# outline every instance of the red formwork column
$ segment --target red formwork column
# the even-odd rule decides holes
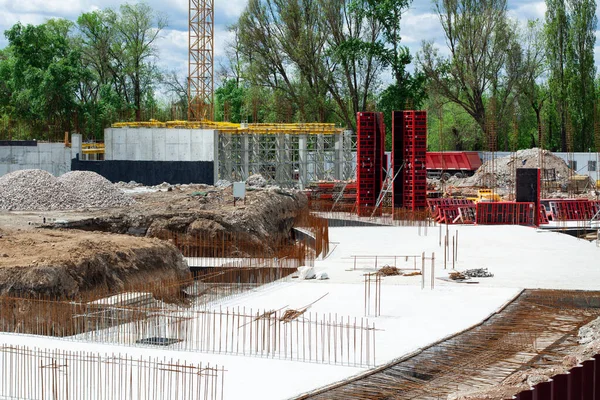
[[[381,188],[383,155],[381,133],[382,117],[379,113],[367,112],[357,113],[357,206],[359,215],[370,215],[375,204]]]
[[[403,196],[403,207],[414,210],[421,209],[427,207],[426,198],[427,183],[426,180],[426,154],[427,116],[426,111],[403,111],[403,143],[404,165],[405,171],[404,175]]]

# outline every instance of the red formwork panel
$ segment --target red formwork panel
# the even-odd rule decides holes
[[[404,207],[414,210],[427,207],[427,198],[426,194],[427,190],[426,175],[426,152],[427,116],[426,111],[402,111],[403,148],[401,150],[403,154],[404,173],[402,194]]]
[[[357,207],[360,213],[362,209],[373,208],[375,205],[381,189],[384,150],[381,144],[385,142],[381,135],[385,135],[385,129],[382,130],[383,120],[381,113],[365,112],[357,114],[357,181],[356,185],[357,191],[356,197]]]
[[[475,222],[476,208],[475,203],[471,200],[463,199],[441,198],[436,199],[428,199],[427,201],[432,217],[437,223],[446,224],[472,224]]]
[[[480,225],[518,225],[535,226],[536,222],[535,212],[536,208],[534,202],[479,202],[476,206],[476,223]]]
[[[541,200],[548,221],[590,221],[600,210],[600,201],[583,199],[545,199]]]

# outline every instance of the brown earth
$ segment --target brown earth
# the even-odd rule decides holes
[[[246,203],[239,202],[234,207],[231,187],[225,189],[202,185],[182,185],[151,193],[134,194],[135,203],[130,206],[117,209],[39,212],[0,212],[0,295],[36,295],[73,298],[86,291],[102,289],[113,291],[132,283],[185,278],[189,272],[180,252],[170,243],[152,238],[165,237],[165,233],[182,233],[219,238],[225,235],[233,235],[252,244],[251,251],[264,256],[268,254],[273,243],[289,238],[295,218],[306,208],[307,200],[302,193],[285,191],[278,189],[260,189],[248,191]],[[38,229],[44,227],[53,229]]]
[[[171,191],[160,191],[135,195],[135,203],[130,207],[106,211],[101,215],[91,215],[87,218],[77,215],[66,223],[54,223],[49,226],[94,231],[99,231],[150,237],[167,237],[169,233],[179,233],[217,238],[227,236],[253,243],[256,255],[264,255],[269,252],[271,244],[279,242],[288,238],[295,219],[306,208],[307,202],[306,196],[300,192],[292,192],[279,189],[258,189],[247,192],[246,204],[240,201],[234,206],[232,188],[218,188],[202,185],[185,185],[180,187],[173,187]]]
[[[188,277],[189,270],[178,250],[169,243],[155,239],[139,238],[128,236],[89,232],[39,230],[35,231],[8,231],[4,230],[0,239],[0,295],[17,296],[40,296],[74,298],[89,290],[100,290],[113,291],[123,288],[126,284],[145,283],[165,279],[174,280]]]

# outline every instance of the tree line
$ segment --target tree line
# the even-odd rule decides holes
[[[165,17],[156,13],[145,3],[123,4],[118,10],[109,9],[83,13],[75,22],[62,19],[53,19],[39,25],[24,25],[18,22],[4,33],[9,45],[0,51],[0,138],[25,139],[32,138],[50,140],[62,139],[64,132],[79,131],[88,139],[101,139],[104,127],[117,120],[140,120],[149,118],[157,103],[155,92],[161,81],[162,75],[156,66],[156,40],[167,24]]]
[[[417,54],[413,56],[401,41],[401,21],[412,3],[408,0],[251,0],[231,31],[234,38],[228,47],[229,63],[221,71],[223,85],[218,88],[216,110],[220,118],[251,121],[256,120],[335,122],[354,129],[356,113],[362,111],[383,111],[389,131],[391,110],[425,108],[430,114],[429,149],[485,150],[492,149],[507,151],[541,145],[551,150],[582,151],[600,147],[595,107],[598,97],[598,83],[594,58],[595,32],[597,25],[595,0],[546,0],[547,9],[544,20],[531,20],[521,24],[509,13],[506,0],[435,0],[434,9],[444,34],[444,49],[432,42],[424,42]]]
[[[596,0],[546,0],[547,9],[543,20],[519,22],[508,12],[506,0],[434,0],[433,7],[445,38],[441,45],[425,41],[415,55],[402,43],[402,24],[412,0],[250,0],[243,13],[229,29],[231,39],[225,49],[226,59],[216,66],[215,119],[236,122],[329,122],[355,129],[357,111],[383,111],[386,116],[386,127],[391,128],[391,110],[422,109],[429,110],[429,149],[486,150],[511,150],[541,145],[551,150],[574,151],[600,150],[600,128],[596,106],[599,88],[594,58],[596,21]],[[76,21],[52,20],[38,26],[17,24],[5,32],[9,45],[0,52],[0,137],[54,139],[66,131],[79,131],[87,138],[102,138],[102,129],[115,121],[185,119],[187,99],[186,78],[158,70],[156,41],[168,22],[143,2],[82,14]],[[167,93],[172,101],[161,100]]]

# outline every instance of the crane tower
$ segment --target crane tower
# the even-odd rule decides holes
[[[189,44],[188,67],[188,120],[192,121],[209,120],[214,120],[214,101],[213,97],[214,79],[214,0],[189,0]]]

